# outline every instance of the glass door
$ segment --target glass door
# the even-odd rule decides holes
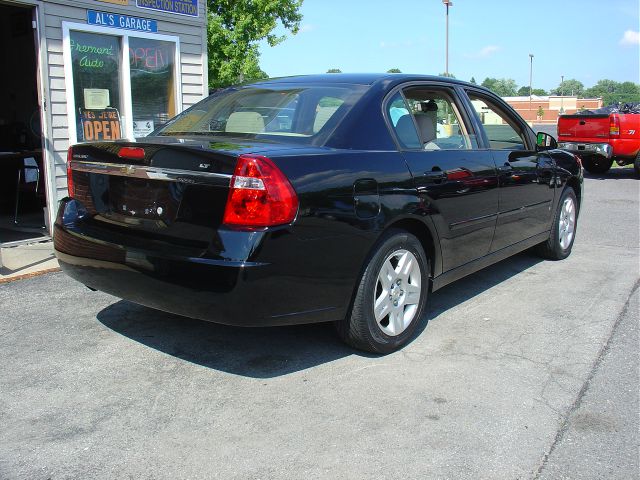
[[[76,120],[75,124],[77,141],[89,141],[116,140],[123,137],[123,128],[121,120],[122,108],[121,81],[121,38],[116,36],[76,31],[70,31],[69,42],[72,64],[73,92]]]

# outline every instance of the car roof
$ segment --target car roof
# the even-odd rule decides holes
[[[303,75],[273,78],[255,82],[250,82],[249,85],[260,85],[286,83],[328,83],[339,84],[372,85],[380,81],[387,80],[391,80],[394,84],[409,81],[436,81],[466,85],[478,86],[476,85],[449,77],[418,74],[392,73],[330,73],[324,74]]]

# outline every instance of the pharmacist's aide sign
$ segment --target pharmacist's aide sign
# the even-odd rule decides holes
[[[114,108],[108,108],[96,110],[94,109],[86,109],[80,108],[80,120],[82,128],[83,141],[117,140],[121,138],[121,129],[120,116],[118,110]]]

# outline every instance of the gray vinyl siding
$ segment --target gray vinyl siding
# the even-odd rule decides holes
[[[177,36],[180,41],[180,72],[182,95],[182,108],[186,109],[208,94],[206,42],[206,0],[199,0],[199,17],[195,18],[135,7],[135,0],[130,0],[127,7],[91,0],[45,0],[40,4],[44,14],[44,25],[40,25],[40,35],[45,37],[47,70],[44,78],[48,85],[48,96],[45,100],[50,126],[50,137],[47,143],[55,193],[57,197],[50,204],[54,209],[57,201],[67,195],[66,176],[66,156],[69,145],[69,127],[67,115],[66,84],[63,55],[63,22],[86,24],[87,9],[95,10],[153,19],[158,21],[158,34]]]

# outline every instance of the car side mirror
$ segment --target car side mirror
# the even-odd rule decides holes
[[[538,150],[544,150],[553,149],[557,148],[557,143],[556,139],[552,136],[546,133],[542,132],[538,132],[536,142]]]

